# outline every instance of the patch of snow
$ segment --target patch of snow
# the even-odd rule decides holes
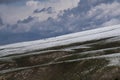
[[[120,58],[109,58],[109,60],[108,58],[109,62],[108,66],[120,66]]]
[[[70,47],[62,49],[62,50],[69,51],[74,51],[76,49],[80,49],[91,48],[88,46],[72,46],[74,47]]]
[[[75,54],[72,54],[66,55],[56,59],[56,60],[62,58],[68,57],[76,55],[80,55],[93,54],[99,54],[101,52],[105,52],[103,51],[109,50],[120,49],[120,47],[115,47],[113,48],[109,48],[96,50],[87,51]]]
[[[108,42],[107,43],[111,42],[120,41],[120,36],[112,38],[104,41]]]

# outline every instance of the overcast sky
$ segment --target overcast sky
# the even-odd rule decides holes
[[[0,0],[0,45],[14,43],[23,41],[36,40],[44,38],[52,37],[66,34],[95,28],[107,26],[115,25],[120,23],[120,0]]]

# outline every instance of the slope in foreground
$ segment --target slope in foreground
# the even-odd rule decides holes
[[[2,46],[0,46],[0,80],[120,80],[120,29],[120,25],[115,25],[117,26],[112,26],[101,28],[85,31],[67,35],[61,36],[55,38],[51,38],[44,40],[33,41],[14,44]]]

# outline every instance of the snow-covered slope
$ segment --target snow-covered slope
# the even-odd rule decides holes
[[[58,75],[60,76],[60,78],[63,77],[61,76],[63,73],[62,74],[58,74],[63,70],[64,73],[65,73],[63,76],[65,75],[68,74],[68,77],[72,79],[80,80],[80,78],[76,79],[77,76],[76,73],[80,75],[80,77],[84,75],[81,80],[82,80],[86,78],[86,76],[90,76],[91,77],[91,74],[95,76],[98,76],[98,75],[101,77],[103,76],[98,74],[97,72],[100,72],[100,74],[103,74],[104,77],[104,74],[107,74],[108,75],[107,78],[110,76],[114,77],[113,72],[111,72],[112,67],[115,73],[114,74],[117,75],[117,72],[120,72],[120,25],[102,27],[103,28],[93,29],[93,30],[83,31],[83,32],[77,32],[78,33],[68,34],[68,35],[58,36],[58,37],[48,38],[48,39],[37,40],[37,41],[21,42],[23,42],[9,45],[0,46],[0,75],[1,75],[6,78],[6,80],[9,80],[7,78],[17,80],[19,78],[19,79],[23,80],[24,77],[26,77],[26,80],[36,80],[36,77],[33,76],[39,75],[37,77],[39,77],[40,76],[40,78],[37,79],[38,80],[40,79],[42,80],[41,77],[44,77],[44,76],[41,76],[41,74],[44,74],[49,73],[45,78],[49,75],[50,77],[52,74],[53,76],[57,74]],[[110,71],[109,73],[106,73],[106,70],[103,69],[107,69],[107,71]],[[19,75],[25,76],[24,77],[19,77]],[[43,78],[43,80],[49,80],[49,79],[45,79]],[[50,80],[57,80],[57,79],[50,79]],[[109,80],[116,80],[116,79],[109,79]],[[75,75],[74,77],[73,76],[70,76],[70,73],[71,75]],[[8,76],[6,76],[6,72],[8,74]],[[31,79],[31,76],[35,78]],[[93,78],[92,80],[98,80]],[[31,74],[31,76],[26,76],[28,75]],[[49,73],[49,71],[54,71]],[[1,76],[0,76],[0,80],[3,80],[1,79]],[[13,76],[18,76],[13,78]],[[90,78],[86,79],[86,80],[89,80]],[[107,79],[102,79],[102,80],[107,80]],[[69,69],[65,72],[66,69]],[[54,65],[51,67],[51,65]],[[74,72],[71,74],[71,72]],[[24,75],[24,74],[27,74],[27,75]],[[63,79],[60,79],[60,80],[63,80]],[[103,71],[101,72],[101,70]],[[34,74],[33,73],[34,72]],[[54,73],[55,72],[55,74]]]
[[[115,25],[113,26],[109,26],[96,29],[86,31],[80,32],[75,33],[61,36],[51,38],[45,39],[34,41],[24,42],[13,44],[8,45],[0,46],[0,55],[1,57],[4,56],[11,54],[15,54],[28,52],[30,51],[39,50],[51,47],[66,45],[79,42],[83,42],[93,40],[97,40],[105,38],[114,37],[119,37],[120,35],[120,25]]]

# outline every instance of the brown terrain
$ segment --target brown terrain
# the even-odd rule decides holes
[[[120,57],[118,53],[120,52],[120,41],[112,41],[106,42],[109,40],[115,38],[106,38],[104,39],[88,41],[80,43],[76,43],[62,46],[58,46],[45,49],[41,50],[37,50],[30,52],[24,53],[24,55],[20,54],[16,55],[11,55],[5,56],[0,58],[0,80],[120,80]],[[81,46],[87,46],[85,47],[79,47]],[[31,53],[36,53],[34,54],[29,54]]]

